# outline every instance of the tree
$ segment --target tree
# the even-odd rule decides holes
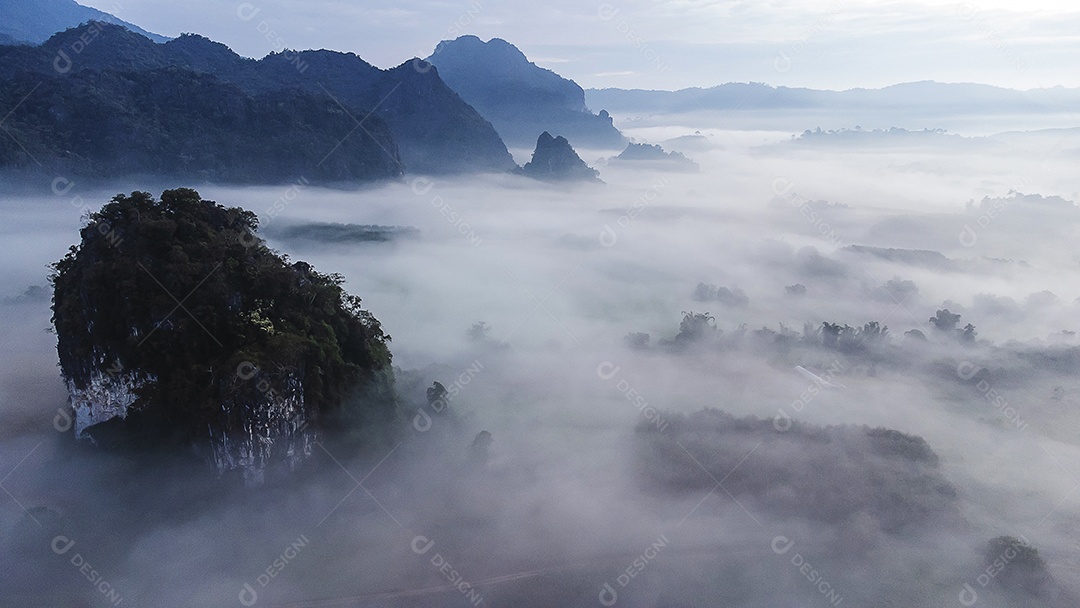
[[[427,389],[426,393],[428,404],[436,409],[436,411],[441,411],[445,405],[448,392],[444,385],[437,381],[435,381],[432,386]]]
[[[930,317],[929,321],[937,330],[950,333],[954,331],[961,317],[959,314],[952,313],[947,309],[937,310],[935,317]]]
[[[471,326],[469,330],[466,333],[470,341],[477,342],[484,342],[488,337],[491,327],[483,321],[479,321]]]
[[[698,341],[710,335],[715,335],[718,330],[715,324],[715,318],[707,312],[703,313],[687,312],[683,312],[684,317],[680,324],[680,330],[675,339],[676,343],[688,343]]]

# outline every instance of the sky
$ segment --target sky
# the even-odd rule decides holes
[[[1067,1],[943,0],[733,0],[718,2],[695,0],[584,2],[576,0],[411,0],[392,3],[338,0],[191,0],[83,0],[86,4],[168,37],[191,31],[224,43],[243,55],[257,57],[285,48],[323,48],[351,52],[380,67],[391,67],[415,56],[427,57],[439,41],[470,33],[485,39],[501,37],[517,45],[531,60],[591,88],[673,89],[748,81],[826,89],[871,88],[912,81],[975,82],[1022,89],[1080,85],[1080,5]]]

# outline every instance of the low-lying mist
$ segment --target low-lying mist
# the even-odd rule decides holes
[[[1073,243],[1080,223],[1069,138],[1016,137],[992,147],[974,140],[880,144],[792,139],[790,133],[631,125],[626,134],[682,152],[702,166],[696,174],[604,161],[613,151],[579,150],[606,184],[555,187],[514,175],[407,178],[359,189],[125,183],[93,188],[63,180],[0,196],[5,260],[0,278],[0,446],[5,604],[28,606],[950,606],[1073,606],[1080,595],[1080,497],[1079,284]],[[342,276],[390,335],[402,412],[399,424],[372,430],[361,454],[323,438],[309,463],[252,488],[180,458],[107,452],[73,439],[49,321],[48,266],[77,241],[83,215],[118,193],[164,187],[196,187],[203,197],[256,212],[272,249]]]

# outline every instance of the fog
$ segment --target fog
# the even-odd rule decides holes
[[[1073,135],[1068,132],[969,137],[791,139],[794,131],[726,130],[716,121],[671,125],[654,120],[617,124],[629,137],[682,152],[702,166],[697,174],[605,162],[618,150],[577,150],[606,183],[586,186],[549,185],[512,175],[424,177],[357,188],[128,183],[89,186],[64,180],[9,188],[0,198],[3,258],[0,280],[0,462],[5,597],[22,606],[929,606],[1069,606],[1080,596],[1080,452],[1077,254],[1071,246],[1080,227]],[[342,276],[391,336],[402,418],[354,454],[325,436],[307,465],[253,488],[186,461],[103,452],[71,436],[46,295],[48,267],[76,243],[85,212],[102,206],[114,193],[191,186],[205,198],[257,212],[271,248]],[[1039,551],[1053,580],[1036,587],[985,570],[985,544],[999,535],[1022,538]],[[827,322],[861,328],[872,321],[888,327],[887,339],[858,334],[833,344],[803,333]],[[942,308],[961,315],[956,329],[974,325],[973,341],[929,322]],[[450,398],[430,405],[424,391],[438,380]]]

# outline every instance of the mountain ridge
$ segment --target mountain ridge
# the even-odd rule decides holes
[[[532,146],[541,132],[546,131],[563,134],[579,145],[622,148],[626,141],[605,110],[594,115],[586,103],[585,91],[578,84],[532,62],[514,45],[500,38],[493,38],[486,42],[475,36],[470,35],[439,42],[434,51],[426,60],[437,68],[449,86],[493,124],[508,144],[522,147]]]
[[[886,104],[902,104],[914,107],[957,107],[1000,109],[1004,103],[1006,108],[1028,111],[1055,111],[1060,104],[1080,102],[1080,88],[1053,87],[1021,90],[976,83],[946,83],[926,80],[893,84],[879,88],[855,88],[840,90],[815,89],[804,87],[774,86],[756,82],[732,82],[706,87],[692,87],[675,90],[602,88],[586,89],[586,100],[617,110],[653,111],[670,113],[739,107],[753,96],[758,108],[793,108],[850,105],[870,106]]]
[[[332,98],[353,123],[340,136],[379,138],[366,130],[378,131],[378,121],[384,122],[392,132],[403,170],[435,174],[481,171],[510,171],[516,166],[495,129],[441,80],[437,70],[414,59],[387,70],[378,69],[354,54],[323,50],[274,52],[258,60],[241,57],[223,44],[189,33],[161,45],[119,26],[95,22],[56,34],[40,46],[0,46],[0,79],[10,80],[23,73],[54,79],[88,71],[136,72],[173,68],[211,75],[225,83],[235,85],[252,97],[296,89],[307,94]],[[57,67],[59,52],[70,48],[85,36],[91,40],[68,55],[62,70]],[[328,152],[335,141],[327,141]]]
[[[79,4],[73,0],[36,0],[32,5],[24,0],[0,0],[0,43],[40,44],[56,33],[92,21],[99,21],[117,24],[159,43],[166,42],[168,38],[148,31],[106,12]],[[4,36],[8,37],[9,41],[4,43]]]

